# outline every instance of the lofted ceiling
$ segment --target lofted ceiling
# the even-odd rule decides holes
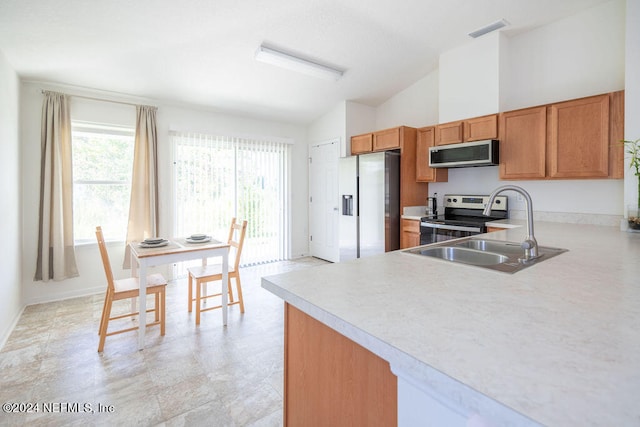
[[[345,99],[376,106],[437,68],[440,53],[471,41],[467,33],[503,18],[512,24],[502,30],[508,35],[528,30],[576,13],[607,0],[182,0],[68,0],[60,2],[36,0],[0,0],[0,49],[21,79],[58,83],[213,109],[239,115],[306,125]],[[347,71],[339,81],[327,81],[256,61],[254,53],[262,43]]]

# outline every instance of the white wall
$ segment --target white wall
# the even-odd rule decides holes
[[[327,141],[340,140],[340,157],[350,156],[350,140],[351,136],[370,132],[375,128],[376,109],[353,101],[343,101],[317,119],[308,126],[307,137],[309,144],[316,144]]]
[[[350,155],[350,139],[352,136],[367,133],[376,128],[375,126],[376,114],[376,108],[351,101],[346,101],[346,136],[347,144],[345,144],[346,152],[340,153],[343,155]]]
[[[346,107],[347,103],[343,101],[317,119],[307,127],[307,140],[310,145],[314,145],[324,142],[338,140],[340,143],[342,156],[346,149]]]
[[[121,101],[159,106],[157,115],[160,209],[160,234],[170,235],[172,228],[172,201],[171,152],[169,130],[178,130],[237,136],[262,136],[280,138],[295,141],[291,148],[290,170],[291,256],[299,256],[307,253],[307,169],[306,164],[307,150],[305,128],[301,126],[255,120],[172,105],[163,104],[149,100],[128,98],[121,96],[116,99]],[[42,98],[41,89],[57,90],[69,94],[115,99],[111,96],[77,88],[24,82],[21,87],[21,122],[22,126],[21,147],[23,158],[21,165],[21,174],[23,181],[22,203],[23,215],[22,283],[23,301],[27,304],[71,297],[105,291],[104,274],[96,244],[77,247],[76,254],[80,277],[57,282],[33,282],[38,238],[37,232],[39,192],[40,127]],[[71,106],[73,119],[135,126],[135,106],[88,100],[72,97]],[[126,277],[131,273],[120,269],[124,247],[120,244],[110,244],[109,249],[115,277]]]
[[[390,128],[403,125],[417,128],[432,125],[439,122],[439,101],[438,96],[439,74],[439,70],[434,70],[412,85],[394,96],[376,108],[376,118],[375,129],[378,130]]]
[[[507,39],[493,38],[484,41],[480,38],[472,41],[467,45],[442,55],[440,78],[447,81],[440,84],[441,122],[493,112],[490,107],[496,100],[500,100],[499,112],[508,110],[624,89],[624,78],[622,72],[625,63],[624,0],[614,0],[573,16]],[[535,211],[597,214],[608,216],[623,215],[623,180],[555,180],[551,181],[508,181],[526,189],[532,194]],[[486,193],[506,182],[498,180],[497,166],[471,169],[449,169],[449,183],[434,183],[429,186],[429,193],[437,192],[440,196],[449,192]],[[461,68],[468,68],[467,58],[471,55],[480,60],[485,52],[488,67],[494,71],[497,62],[500,81],[497,86],[490,75],[474,78],[475,83],[484,86],[476,90],[464,82],[469,76],[459,75],[462,91],[451,77]],[[512,209],[524,209],[524,203],[507,193]],[[477,97],[487,97],[487,103],[483,106]],[[487,87],[502,91],[495,94],[486,91]],[[461,97],[465,93],[469,100],[468,106]],[[457,105],[464,114],[455,113]],[[496,51],[502,56],[496,60]]]
[[[499,109],[500,51],[502,38],[500,32],[494,32],[474,40],[465,45],[444,53],[440,56],[439,67],[440,74],[439,87],[439,122],[444,123],[456,120],[497,113]]]
[[[509,43],[508,73],[512,78],[506,92],[502,110],[509,110],[620,90],[624,88],[625,42],[625,2],[621,0],[614,0],[584,11],[576,15],[510,38]]]
[[[0,199],[4,205],[0,227],[0,234],[3,239],[3,243],[0,247],[0,269],[2,276],[0,287],[0,348],[2,348],[19,317],[23,307],[21,299],[21,249],[22,245],[20,196],[21,184],[20,176],[19,105],[19,78],[0,51],[0,149],[3,153],[0,157]]]
[[[625,93],[625,140],[635,140],[640,138],[640,0],[628,0],[626,14],[626,62],[625,66],[626,70]],[[637,205],[638,196],[638,177],[630,173],[629,164],[628,157],[625,161],[625,182],[624,205]]]

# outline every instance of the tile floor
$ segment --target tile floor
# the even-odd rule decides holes
[[[167,328],[165,337],[160,337],[158,327],[148,328],[145,349],[138,352],[136,332],[108,337],[103,354],[97,353],[98,337],[97,333],[103,302],[103,294],[27,307],[15,329],[0,354],[0,403],[38,404],[38,412],[17,414],[0,411],[0,426],[77,426],[94,425],[117,426],[282,426],[283,362],[283,302],[261,287],[260,277],[326,263],[312,257],[297,260],[242,268],[242,277],[246,312],[241,316],[238,305],[230,307],[227,327],[223,327],[220,310],[203,313],[200,327],[195,326],[195,313],[187,313],[186,279],[169,283],[167,290]]]

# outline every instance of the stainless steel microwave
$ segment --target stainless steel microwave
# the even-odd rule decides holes
[[[429,166],[433,168],[447,168],[464,167],[487,166],[494,166],[499,164],[499,149],[498,140],[484,140],[472,142],[429,147]]]

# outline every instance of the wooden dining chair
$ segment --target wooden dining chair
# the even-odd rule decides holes
[[[140,315],[138,311],[111,317],[111,313],[113,302],[119,300],[135,298],[139,297],[139,283],[138,278],[134,277],[122,279],[114,279],[101,227],[99,225],[96,229],[96,235],[107,280],[107,288],[99,330],[100,341],[99,339],[98,353],[103,351],[106,337],[109,336],[132,331],[137,330],[138,326],[108,332],[109,321]],[[164,277],[160,274],[152,274],[147,277],[147,282],[146,295],[155,295],[155,307],[146,311],[155,313],[155,321],[146,325],[147,326],[160,325],[160,332],[161,336],[165,336],[165,305],[166,287],[167,283]]]
[[[188,304],[189,302],[188,311],[192,313],[192,309],[194,302],[196,309],[196,325],[200,325],[200,320],[201,312],[217,309],[222,307],[220,304],[212,307],[203,307],[207,299],[221,296],[221,291],[211,294],[206,295],[206,284],[215,281],[222,281],[222,269],[221,265],[207,265],[188,268]],[[239,268],[240,260],[247,227],[247,220],[239,223],[233,217],[229,233],[228,242],[230,246],[228,281],[226,285],[228,290],[229,300],[228,305],[240,305],[240,313],[244,313],[244,306]],[[237,300],[234,299],[231,283],[231,278],[235,279],[237,294]],[[194,284],[196,289],[195,298],[193,295],[193,288]]]

